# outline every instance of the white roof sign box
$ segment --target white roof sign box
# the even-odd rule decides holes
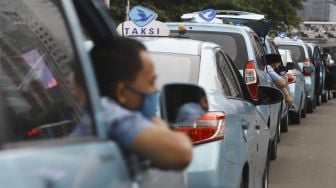
[[[132,21],[127,21],[120,24],[119,25],[117,28],[117,32],[122,36],[168,36],[170,35],[170,31],[166,25],[166,24],[163,23],[159,21],[156,21],[154,20],[147,25],[143,27],[140,27],[137,25]]]

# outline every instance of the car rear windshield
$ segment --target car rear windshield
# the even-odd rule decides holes
[[[295,59],[298,63],[304,62],[305,57],[304,48],[302,46],[290,45],[279,45],[279,49],[283,49],[290,50],[292,53]]]
[[[189,36],[193,39],[197,40],[214,42],[215,43],[221,45],[225,51],[233,61],[238,69],[243,69],[243,68],[248,61],[248,57],[247,50],[244,38],[241,34],[224,32],[206,32],[196,31],[198,32],[192,31],[194,32],[188,32],[188,36]]]
[[[162,88],[162,86],[168,83],[190,83],[197,84],[198,80],[199,70],[199,62],[200,60],[198,56],[186,55],[177,54],[171,53],[156,53],[152,52],[151,56],[154,62],[156,73],[158,75],[156,83],[158,88]]]

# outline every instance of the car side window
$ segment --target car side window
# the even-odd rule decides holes
[[[252,40],[254,51],[256,58],[257,64],[260,70],[264,70],[265,66],[265,62],[264,57],[263,59],[264,54],[259,42],[258,43],[259,39],[257,36],[253,35],[252,36]]]
[[[0,30],[0,78],[1,94],[4,96],[2,101],[5,105],[7,121],[6,125],[2,125],[1,130],[7,130],[6,134],[11,135],[8,142],[18,142],[32,140],[46,140],[65,137],[72,133],[77,126],[83,123],[82,119],[90,119],[90,116],[83,118],[83,113],[84,109],[73,95],[73,90],[69,90],[68,79],[73,65],[78,68],[73,46],[70,39],[69,32],[66,27],[65,21],[57,5],[50,1],[22,1],[14,0],[0,6],[0,20],[1,25]],[[84,89],[83,94],[87,96]]]
[[[242,96],[240,92],[241,90],[238,85],[236,77],[235,77],[232,69],[231,68],[229,63],[230,63],[223,53],[224,52],[219,51],[216,53],[217,65],[217,71],[219,76],[223,78],[221,79],[225,81],[222,82],[223,87],[227,88],[229,94],[226,95],[229,96],[233,96],[231,97],[241,98]]]
[[[321,54],[319,49],[316,47],[314,50],[314,55],[313,53],[314,61],[320,64],[321,62],[321,58],[320,54]]]

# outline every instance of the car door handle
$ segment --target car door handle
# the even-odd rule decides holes
[[[260,130],[261,126],[260,125],[256,125],[255,128],[256,130]]]
[[[241,123],[243,129],[246,130],[249,128],[250,124],[249,122],[243,120]]]

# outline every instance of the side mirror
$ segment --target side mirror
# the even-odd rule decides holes
[[[269,105],[278,103],[283,101],[284,97],[282,92],[278,89],[266,86],[259,86],[257,90],[258,94],[258,98],[257,105]]]
[[[161,114],[163,118],[169,123],[189,123],[203,116],[208,110],[208,102],[205,91],[202,88],[195,85],[187,84],[168,84],[163,87],[161,94],[160,102],[161,106]]]
[[[284,72],[288,72],[287,68],[283,65],[280,65],[278,68],[280,73]]]

